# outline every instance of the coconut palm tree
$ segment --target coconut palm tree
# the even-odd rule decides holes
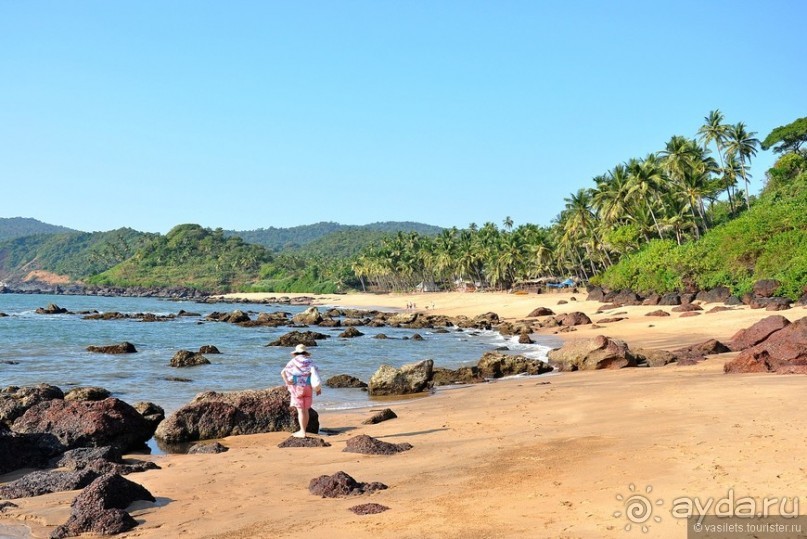
[[[755,136],[757,132],[748,132],[744,123],[740,122],[729,127],[727,135],[728,138],[726,143],[727,153],[739,159],[741,175],[745,184],[745,197],[746,207],[750,207],[749,184],[749,174],[746,169],[746,161],[750,164],[752,157],[756,155],[760,141]]]
[[[724,115],[717,109],[708,114],[704,119],[705,123],[698,130],[699,138],[706,147],[711,143],[715,144],[720,161],[721,168],[725,168],[724,152],[724,148],[728,138],[729,125],[724,124]],[[725,187],[732,215],[734,214],[734,204],[731,190],[732,184],[726,184]]]

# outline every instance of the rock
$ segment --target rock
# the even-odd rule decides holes
[[[323,320],[322,316],[317,308],[312,306],[307,309],[301,313],[296,314],[292,318],[293,323],[301,325],[314,325],[318,324]]]
[[[197,353],[202,354],[213,354],[213,355],[221,353],[217,347],[213,345],[202,345]]]
[[[136,353],[137,351],[134,345],[128,342],[123,342],[118,344],[97,346],[92,345],[87,347],[86,350],[93,353],[114,354],[123,354]]]
[[[174,355],[170,361],[170,367],[180,368],[210,364],[210,361],[201,354],[185,350],[180,350],[174,354]]]
[[[807,317],[804,317],[773,333],[763,341],[753,347],[743,350],[734,360],[727,362],[724,366],[724,372],[729,373],[754,372],[807,373]]]
[[[587,293],[588,293],[586,301],[590,301],[601,302],[605,300],[605,294],[602,288],[598,286],[591,286],[587,287]]]
[[[534,342],[530,337],[529,333],[524,332],[519,335],[518,343],[521,344],[533,344]]]
[[[754,284],[752,292],[755,297],[772,298],[781,286],[781,282],[774,279],[764,279],[758,281]]]
[[[797,301],[795,305],[798,306],[807,306],[807,292],[805,292]]]
[[[355,327],[349,327],[337,337],[344,338],[351,338],[363,336],[364,334],[356,329]]]
[[[645,365],[649,367],[661,367],[674,362],[678,359],[670,352],[665,350],[649,349],[639,349],[634,351],[634,355],[636,356],[638,365]]]
[[[623,304],[617,303],[608,303],[610,304],[606,304],[599,306],[596,312],[599,313],[597,314],[607,311],[616,309],[624,307],[623,306]]]
[[[340,471],[331,476],[325,475],[312,479],[309,484],[309,490],[312,494],[327,498],[345,497],[364,494],[388,488],[387,486],[379,482],[367,483],[358,482],[345,472]]]
[[[32,434],[19,434],[11,432],[5,424],[0,423],[0,474],[23,468],[42,468],[47,466],[49,461],[63,452],[64,448],[53,435],[36,433]]]
[[[780,298],[769,298],[765,307],[766,311],[776,311],[787,310],[791,308],[791,300],[788,298]]]
[[[479,372],[479,368],[475,366],[469,367],[461,367],[455,370],[443,368],[434,368],[432,380],[435,386],[440,386],[458,384],[463,384],[482,383],[487,381]],[[503,347],[505,351],[508,347]]]
[[[363,421],[362,423],[367,425],[372,424],[376,424],[385,421],[393,419],[398,417],[397,416],[392,409],[387,408],[379,411],[369,418]]]
[[[646,313],[645,316],[662,317],[667,317],[671,316],[669,312],[660,309],[650,312]]]
[[[24,387],[10,386],[0,391],[0,422],[9,425],[17,418],[21,416],[29,408],[41,402],[54,399],[64,399],[64,394],[60,388],[47,384],[38,384]]]
[[[590,324],[592,323],[591,319],[584,313],[580,312],[573,312],[568,314],[560,315],[556,316],[555,319],[558,323],[558,325],[568,327]]]
[[[368,384],[355,377],[345,374],[340,375],[337,375],[330,378],[325,381],[325,386],[333,388],[366,388]]]
[[[612,323],[624,320],[627,319],[624,317],[607,317],[609,318],[604,318],[597,321],[598,324]]]
[[[51,303],[45,308],[40,307],[36,309],[35,314],[46,314],[48,315],[53,314],[63,314],[68,313],[68,310],[60,307],[55,304]]]
[[[707,314],[711,314],[719,312],[727,311],[732,310],[732,308],[725,306],[716,306],[707,311]]]
[[[600,335],[591,339],[585,339],[568,342],[558,349],[552,350],[548,354],[549,362],[560,371],[593,370],[597,369],[633,367],[637,366],[637,359],[627,346],[624,341],[619,340]]]
[[[531,311],[527,316],[527,318],[530,318],[546,316],[551,316],[555,314],[551,309],[544,307],[539,307]]]
[[[120,450],[111,446],[102,446],[104,447],[80,448],[67,451],[51,462],[51,466],[74,471],[84,469],[92,462],[98,460],[102,460],[115,463],[122,463],[122,455]]]
[[[679,305],[682,303],[680,295],[676,293],[669,293],[662,296],[659,301],[658,305],[670,306],[674,306]]]
[[[757,322],[748,328],[738,331],[727,344],[731,351],[741,351],[752,347],[760,343],[776,332],[781,330],[790,325],[790,321],[782,315],[772,315]]]
[[[623,290],[616,294],[611,300],[614,304],[615,303],[622,305],[629,305],[633,306],[642,304],[642,298],[635,293],[629,290]]]
[[[412,335],[411,339],[414,341],[423,341],[424,339],[420,334],[416,333]]]
[[[679,318],[692,317],[699,316],[703,313],[695,311],[689,311],[687,312],[683,312],[679,317]]]
[[[351,507],[348,510],[358,515],[377,514],[389,510],[389,507],[375,503],[368,503],[366,504],[362,504]]]
[[[646,297],[642,302],[642,306],[654,306],[659,305],[661,300],[661,296],[654,293]]]
[[[704,302],[705,303],[723,303],[731,296],[731,292],[727,287],[719,286],[707,291],[699,291],[696,295],[695,300]]]
[[[368,385],[368,392],[371,396],[390,395],[402,395],[422,392],[432,387],[433,360],[429,359],[414,363],[408,364],[396,369],[388,365],[381,365],[371,378]]]
[[[284,335],[267,345],[268,346],[294,347],[302,343],[308,347],[317,346],[316,340],[328,338],[328,336],[321,333],[309,331],[302,332],[294,330]]]
[[[52,533],[51,537],[56,539],[75,536],[85,533],[109,535],[120,533],[127,531],[135,527],[138,523],[124,509],[135,501],[142,500],[153,502],[157,501],[153,495],[143,487],[116,474],[107,474],[98,478],[85,488],[83,492],[77,496],[71,505],[71,516],[65,524],[59,527]]]
[[[706,356],[726,353],[731,351],[727,346],[715,339],[710,339],[704,342],[674,350],[671,352],[680,365],[685,361],[692,363],[703,360]]]
[[[218,439],[233,435],[252,434],[270,432],[294,431],[299,429],[296,412],[291,410],[289,394],[284,386],[263,390],[254,390],[226,393],[207,392],[198,394],[189,404],[181,407],[159,424],[154,436],[161,441],[172,444],[211,439]],[[315,410],[311,409],[307,431],[315,433],[319,431],[318,415]]]
[[[78,387],[70,389],[64,396],[64,400],[73,401],[100,401],[110,397],[111,395],[109,391],[104,388],[88,386],[89,387]]]
[[[408,443],[402,443],[396,444],[382,441],[366,435],[358,435],[347,440],[346,445],[342,452],[348,452],[365,454],[384,455],[390,455],[405,451],[412,449],[412,445]]]
[[[159,424],[165,417],[165,413],[163,408],[151,402],[141,401],[133,405],[136,411],[141,414],[141,415],[147,423],[152,432],[154,432]]]
[[[211,443],[197,443],[192,445],[188,451],[188,454],[217,454],[226,452],[230,449],[218,442],[213,442]]]
[[[14,432],[22,434],[40,433],[54,436],[65,450],[81,447],[97,447],[111,445],[123,451],[141,447],[153,435],[154,431],[145,419],[130,405],[116,398],[109,398],[102,401],[74,401],[56,400],[44,401],[30,408],[20,417],[15,420],[12,426]]]
[[[373,338],[378,339],[388,339],[387,335],[386,335],[382,333],[378,333],[380,334],[376,334]]]
[[[89,470],[80,470],[76,471],[37,471],[31,472],[18,479],[0,487],[0,499],[11,499],[31,497],[57,492],[81,489],[88,485],[99,476],[96,472]]]
[[[486,378],[497,378],[519,374],[538,375],[553,371],[553,367],[542,361],[525,357],[521,355],[513,355],[490,351],[485,353],[477,363],[477,367],[479,375]]]
[[[674,312],[680,312],[684,313],[697,311],[701,311],[703,310],[701,306],[693,303],[687,303],[672,308],[671,311]]]
[[[311,437],[299,438],[292,436],[291,436],[276,446],[282,448],[318,447],[329,447],[332,445],[321,438]]]

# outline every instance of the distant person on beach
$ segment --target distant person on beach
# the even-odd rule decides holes
[[[309,419],[309,410],[312,406],[313,394],[321,395],[321,381],[317,367],[311,359],[306,347],[302,344],[298,344],[292,354],[292,358],[280,373],[291,396],[291,405],[297,409],[300,430],[294,433],[293,437],[305,438]]]

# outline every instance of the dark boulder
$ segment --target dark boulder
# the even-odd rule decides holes
[[[86,350],[89,352],[107,354],[125,354],[136,353],[137,351],[134,345],[128,342],[123,342],[118,344],[97,346],[93,345],[87,347]]]
[[[605,300],[605,293],[601,287],[595,286],[591,286],[587,288],[587,301],[601,302]]]
[[[51,459],[61,454],[64,448],[55,436],[48,434],[19,434],[11,432],[4,424],[0,422],[0,470],[0,474],[23,468],[45,468]]]
[[[637,366],[637,359],[624,341],[600,335],[590,339],[584,339],[568,342],[558,349],[552,350],[548,353],[549,362],[560,371],[611,369]]]
[[[152,435],[154,431],[143,417],[130,405],[116,398],[109,398],[102,401],[77,401],[53,400],[42,402],[30,408],[20,417],[15,420],[12,426],[14,432],[22,434],[40,433],[54,435],[59,441],[65,450],[80,447],[96,447],[112,445],[124,451],[141,447]]]
[[[55,304],[51,303],[45,308],[40,307],[36,309],[35,314],[44,314],[48,315],[55,314],[64,314],[68,313],[68,310],[60,307]]]
[[[210,361],[202,355],[202,354],[186,350],[180,350],[174,354],[174,355],[170,361],[170,367],[180,368],[211,364]]]
[[[382,483],[377,482],[369,483],[358,482],[345,472],[340,471],[331,476],[325,475],[312,479],[309,484],[309,490],[312,494],[320,496],[324,498],[333,498],[359,495],[379,490],[387,489],[388,487]]]
[[[687,312],[701,311],[703,310],[701,306],[697,304],[691,303],[686,303],[672,308],[671,311],[674,312],[689,313]]]
[[[764,279],[756,282],[753,286],[752,292],[754,296],[764,298],[770,298],[774,297],[777,291],[781,286],[781,282],[774,279]]]
[[[616,294],[610,301],[622,305],[626,305],[633,306],[642,304],[642,298],[637,294],[631,291],[627,290],[623,290]]]
[[[37,471],[31,472],[18,479],[0,487],[0,499],[11,499],[31,497],[57,492],[81,489],[88,485],[100,475],[95,472],[87,469],[73,471]]]
[[[157,439],[168,444],[172,444],[211,439],[217,439],[233,435],[288,431],[292,432],[299,429],[296,412],[291,410],[289,394],[285,387],[276,387],[271,389],[242,391],[227,393],[205,392],[198,395],[188,404],[175,411],[160,424],[154,434]],[[319,431],[318,414],[311,408],[307,431],[315,433]]]
[[[362,504],[350,507],[349,510],[355,514],[360,515],[377,514],[389,510],[389,507],[380,504],[374,503],[368,503],[366,504]]]
[[[668,306],[672,306],[679,305],[682,303],[680,295],[676,293],[669,293],[663,295],[660,299],[658,305]]]
[[[787,310],[791,308],[791,300],[788,298],[782,298],[778,297],[776,298],[769,298],[766,303],[765,309],[768,311],[778,311]]]
[[[86,533],[113,535],[127,531],[137,526],[137,522],[124,509],[136,501],[141,500],[152,502],[156,501],[153,495],[145,488],[116,474],[107,474],[98,478],[88,486],[76,497],[71,505],[71,515],[67,522],[56,529],[51,535],[51,539],[57,539],[76,536]]]
[[[308,347],[317,346],[317,340],[328,338],[328,335],[316,332],[308,331],[302,332],[294,330],[284,335],[267,345],[268,346],[293,347],[297,346],[299,344],[303,344]]]
[[[349,327],[341,333],[340,333],[338,337],[343,338],[353,338],[365,335],[354,327]]]
[[[60,388],[47,384],[36,384],[38,385],[25,386],[21,387],[15,386],[9,386],[0,391],[0,422],[10,425],[14,420],[22,415],[29,408],[41,402],[56,399],[64,399],[64,394]]]
[[[355,377],[346,374],[342,374],[328,378],[325,382],[325,386],[333,388],[366,388],[368,384]]]
[[[669,312],[668,312],[664,310],[660,309],[650,312],[646,313],[645,316],[660,317],[667,317],[671,316]]]
[[[188,451],[188,454],[217,454],[226,452],[230,449],[218,442],[211,442],[209,443],[197,443],[192,445]]]
[[[527,316],[527,318],[530,318],[546,316],[553,316],[555,313],[551,309],[544,307],[539,307],[531,311]]]
[[[329,447],[332,445],[322,438],[312,437],[308,437],[300,438],[291,436],[276,446],[282,448],[295,448],[318,447]]]
[[[317,308],[312,306],[304,311],[293,316],[292,320],[294,324],[307,325],[314,325],[318,324],[323,320],[322,316]]]
[[[153,433],[161,421],[165,419],[165,412],[163,408],[153,403],[145,401],[141,401],[134,404],[133,406],[138,413],[143,417],[149,426],[149,428]]]
[[[661,367],[674,362],[678,359],[670,352],[665,350],[649,349],[638,349],[633,352],[637,359],[637,366],[657,367]]]
[[[202,354],[211,354],[213,355],[222,353],[219,350],[216,346],[212,345],[202,345],[197,353]]]
[[[525,332],[521,332],[519,336],[518,343],[521,344],[533,344],[534,342],[531,338],[529,333]]]
[[[560,315],[556,316],[555,318],[560,326],[571,327],[575,326],[591,324],[592,322],[590,318],[584,313],[580,312],[573,312],[568,314]]]
[[[685,361],[691,363],[697,362],[703,360],[706,356],[726,353],[731,351],[726,345],[714,339],[709,339],[707,341],[678,349],[671,352],[680,365]]]
[[[387,408],[377,412],[369,418],[363,421],[362,423],[367,425],[372,424],[376,424],[385,421],[397,418],[397,416],[391,408]]]
[[[727,287],[719,286],[709,290],[705,290],[699,291],[696,295],[695,300],[707,303],[723,303],[731,296],[731,292]]]
[[[347,440],[346,445],[342,452],[348,452],[364,454],[383,455],[390,455],[395,454],[412,449],[412,445],[406,442],[397,444],[382,441],[367,435],[358,435]]]

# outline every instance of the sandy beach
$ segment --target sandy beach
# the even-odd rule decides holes
[[[129,509],[140,525],[120,538],[239,538],[302,537],[366,538],[687,537],[687,521],[670,512],[688,500],[704,503],[748,497],[760,504],[777,497],[772,513],[795,506],[807,513],[807,471],[797,451],[807,438],[804,398],[807,377],[766,374],[724,375],[723,365],[729,354],[694,365],[551,374],[439,390],[435,394],[392,405],[399,418],[374,425],[360,424],[373,412],[369,409],[322,413],[321,427],[342,431],[326,438],[331,447],[278,449],[289,433],[238,436],[220,440],[230,451],[221,454],[136,456],[157,462],[163,469],[128,476],[155,495],[157,503],[139,503]],[[625,320],[559,335],[566,340],[604,335],[625,340],[631,348],[672,349],[714,338],[727,341],[735,332],[775,313],[743,307],[692,317],[646,317],[647,312],[667,307],[623,307],[598,314],[601,303],[584,301],[586,292],[552,294],[458,293],[316,296],[316,304],[366,308],[403,308],[414,302],[422,313],[472,316],[493,311],[503,318],[517,321],[541,305],[559,313],[583,311],[595,321],[621,313]],[[66,522],[75,491],[13,501],[20,507],[5,510],[2,522],[10,534],[21,521],[31,528],[35,537],[47,537],[54,526]],[[343,470],[359,481],[385,483],[389,489],[358,497],[326,499],[308,493],[310,479]],[[412,443],[412,450],[389,456],[371,456],[342,452],[348,438],[363,433],[385,441]],[[389,507],[385,513],[358,516],[347,509],[371,501]],[[779,313],[794,321],[807,315],[807,309],[799,307]],[[628,516],[635,501],[648,504],[642,518]]]

